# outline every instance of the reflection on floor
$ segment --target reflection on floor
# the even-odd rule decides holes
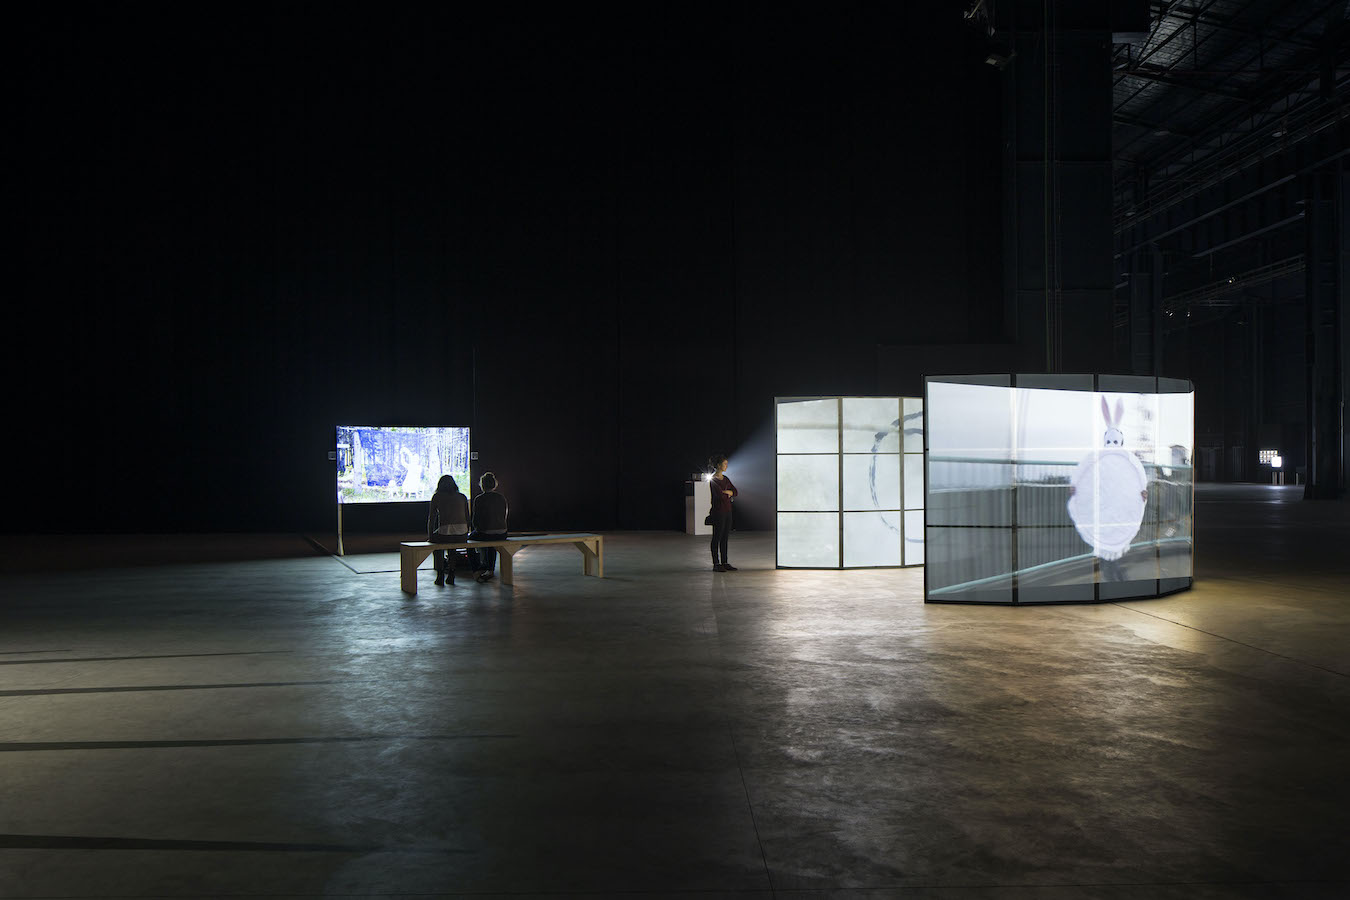
[[[1350,504],[1299,502],[1300,489],[1247,486],[1198,492],[1196,588],[1164,599],[1076,607],[990,608],[922,604],[922,570],[775,571],[772,534],[736,534],[731,547],[738,573],[713,574],[705,540],[671,532],[610,535],[605,579],[584,578],[571,547],[526,549],[515,589],[472,583],[400,593],[395,553],[361,556],[360,573],[295,538],[282,549],[228,562],[230,538],[211,538],[215,561],[190,562],[189,539],[156,543],[174,562],[154,566],[127,541],[122,558],[143,564],[0,575],[0,896],[422,895],[959,898],[1345,897],[1350,888],[1342,858],[1350,821],[1350,591]]]

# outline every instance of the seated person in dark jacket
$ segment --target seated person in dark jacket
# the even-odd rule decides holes
[[[468,535],[470,510],[468,500],[458,489],[457,483],[451,475],[443,475],[438,482],[437,488],[429,503],[427,529],[428,541],[435,543],[453,543],[465,541]],[[435,585],[442,586],[448,578],[450,584],[454,583],[453,557],[447,559],[447,551],[437,550],[432,553],[437,574]]]
[[[508,507],[504,496],[497,492],[498,481],[493,473],[489,472],[480,477],[481,493],[474,499],[472,509],[473,539],[490,540],[501,539],[507,537],[507,523]],[[495,548],[488,547],[479,551],[481,561],[477,578],[481,583],[493,578],[497,553]]]

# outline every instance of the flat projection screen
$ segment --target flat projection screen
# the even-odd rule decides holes
[[[923,564],[923,480],[922,403],[915,397],[820,397],[775,398],[776,466],[776,565],[780,568],[860,568],[909,566]]]
[[[1138,376],[1074,375],[931,376],[926,381],[927,498],[925,596],[927,600],[1019,604],[1085,602],[1156,596],[1192,586],[1194,395],[1190,381]]]
[[[461,490],[467,494],[470,488],[470,429],[466,427],[404,427],[337,426],[336,433],[337,473],[337,495],[339,504],[429,501],[441,476],[447,474],[454,477]]]

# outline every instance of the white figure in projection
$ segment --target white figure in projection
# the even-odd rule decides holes
[[[1102,396],[1101,405],[1106,424],[1103,449],[1093,451],[1078,463],[1071,477],[1070,495],[1067,506],[1069,514],[1083,540],[1093,547],[1093,554],[1104,561],[1103,571],[1108,580],[1122,580],[1118,560],[1124,555],[1140,528],[1148,495],[1148,478],[1136,455],[1124,448],[1124,436],[1121,430],[1124,414],[1124,401],[1118,397],[1113,414],[1106,398]]]
[[[400,459],[406,469],[406,473],[401,485],[401,491],[406,496],[418,496],[422,488],[423,468],[419,455],[404,445],[400,451]]]

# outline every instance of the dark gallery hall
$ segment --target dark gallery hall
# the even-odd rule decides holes
[[[454,7],[27,8],[13,27],[20,280],[0,356],[11,392],[10,501],[0,551],[0,898],[795,898],[799,900],[1329,900],[1350,894],[1344,857],[1350,817],[1350,508],[1346,492],[1350,252],[1350,4],[1343,0],[919,0],[901,3]]]

